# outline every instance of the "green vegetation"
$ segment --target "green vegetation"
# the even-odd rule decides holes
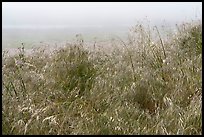
[[[19,52],[11,57],[5,50],[3,53],[2,74],[3,78],[2,99],[2,130],[3,134],[99,134],[103,135],[116,134],[134,134],[138,135],[155,134],[183,134],[191,135],[202,134],[202,52],[202,23],[199,21],[179,25],[176,32],[169,33],[163,38],[156,27],[152,28],[141,25],[137,25],[131,28],[127,42],[120,39],[115,39],[107,45],[101,46],[97,45],[92,47],[87,48],[85,43],[80,40],[63,48],[56,49],[49,53],[43,47],[28,55],[25,52],[23,47],[19,48]]]

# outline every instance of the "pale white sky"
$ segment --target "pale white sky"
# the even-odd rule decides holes
[[[147,17],[150,22],[155,23],[159,23],[165,20],[167,22],[171,23],[175,23],[186,20],[197,19],[202,19],[202,2],[165,2],[161,3],[157,2],[126,2],[128,3],[120,2],[79,2],[48,2],[50,3],[42,2],[2,2],[2,23],[3,27],[10,26],[54,26],[58,25],[71,26],[101,26],[105,25],[106,26],[134,25],[138,20],[142,20]]]

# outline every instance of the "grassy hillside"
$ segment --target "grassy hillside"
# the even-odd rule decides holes
[[[186,134],[191,135],[202,134],[202,70],[202,25],[199,20],[179,25],[176,32],[167,32],[165,36],[161,38],[160,33],[156,27],[150,29],[148,26],[138,25],[132,27],[127,40],[123,41],[119,38],[112,41],[105,45],[96,44],[92,45],[88,45],[79,38],[76,42],[66,45],[68,46],[47,52],[43,47],[36,50],[31,54],[26,55],[23,47],[19,48],[19,53],[11,57],[5,50],[2,54],[3,58],[2,69],[3,84],[2,99],[2,130],[3,134],[102,134],[136,134],[140,135],[153,134]]]

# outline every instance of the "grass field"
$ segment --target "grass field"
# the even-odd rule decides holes
[[[12,56],[5,51],[2,54],[3,59],[2,68],[3,85],[2,92],[2,133],[4,134],[57,134],[61,135],[68,134],[95,134],[104,135],[121,134],[152,135],[156,134],[169,135],[202,135],[202,25],[201,21],[192,21],[177,26],[177,31],[168,32],[161,38],[161,32],[155,27],[144,26],[139,24],[132,27],[129,33],[127,41],[117,38],[105,44],[96,43],[88,45],[79,37],[75,42],[64,44],[67,45],[48,52],[45,46],[36,49],[30,54],[25,54],[25,50],[23,46],[19,48],[19,52]]]

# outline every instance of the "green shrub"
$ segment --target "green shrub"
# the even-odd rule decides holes
[[[79,90],[78,96],[80,97],[82,96],[91,89],[94,83],[94,79],[96,75],[96,70],[93,63],[90,59],[90,56],[88,51],[87,51],[82,47],[78,45],[74,45],[69,47],[60,49],[59,51],[56,51],[56,53],[52,58],[53,63],[52,61],[51,67],[48,68],[51,70],[49,75],[51,79],[54,79],[56,84],[60,87],[63,91],[68,93],[76,88]]]

